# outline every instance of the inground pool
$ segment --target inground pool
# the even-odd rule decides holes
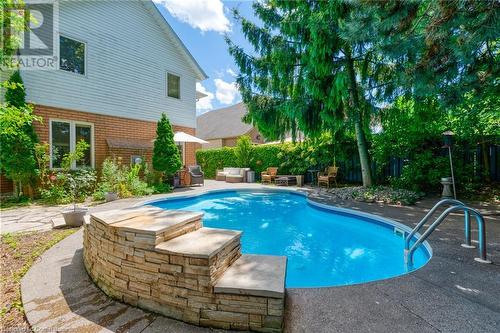
[[[161,208],[204,212],[203,226],[236,230],[242,230],[242,253],[288,256],[286,283],[286,287],[319,287],[348,285],[384,279],[404,274],[421,267],[427,263],[432,252],[427,242],[414,253],[414,265],[410,268],[405,264],[403,255],[404,241],[400,231],[409,229],[398,223],[374,216],[349,210],[315,204],[307,199],[303,194],[290,191],[237,191],[209,192],[198,196],[175,198],[148,203]]]

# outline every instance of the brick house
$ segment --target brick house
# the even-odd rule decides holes
[[[35,113],[43,118],[42,122],[34,125],[41,142],[49,142],[51,149],[51,168],[60,167],[61,155],[74,149],[77,141],[83,139],[91,145],[83,164],[98,169],[107,156],[121,156],[126,163],[132,162],[140,156],[150,160],[157,122],[163,112],[167,114],[175,130],[195,135],[196,121],[196,99],[202,96],[196,90],[196,82],[206,79],[206,75],[152,1],[62,1],[59,5],[59,51],[59,65],[57,70],[22,71],[28,102],[35,104]],[[187,143],[182,148],[186,165],[195,163],[195,144]],[[2,177],[1,192],[12,192],[12,185]]]
[[[250,124],[246,124],[241,120],[247,111],[245,106],[242,102],[231,106],[207,112],[197,117],[197,136],[209,142],[201,147],[205,149],[236,146],[237,139],[244,135],[249,136],[254,144],[261,144],[265,142],[263,136]]]

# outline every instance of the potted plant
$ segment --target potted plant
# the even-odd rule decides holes
[[[88,211],[88,207],[77,207],[77,200],[79,197],[79,187],[78,183],[72,175],[69,172],[66,176],[66,180],[70,188],[69,195],[70,198],[73,203],[73,207],[62,211],[62,214],[64,218],[65,222],[67,226],[79,226],[83,225],[84,221],[84,217]]]

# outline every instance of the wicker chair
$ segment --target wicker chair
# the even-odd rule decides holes
[[[323,184],[325,187],[330,188],[332,182],[334,182],[336,187],[337,186],[337,182],[336,180],[339,168],[340,167],[334,166],[330,166],[332,167],[328,167],[325,173],[319,175],[318,178],[318,185],[320,188]]]
[[[188,169],[189,174],[191,179],[190,184],[193,185],[195,184],[204,185],[204,174],[199,165],[195,165],[193,166],[189,166]]]
[[[269,184],[273,183],[278,171],[278,168],[276,167],[268,167],[266,171],[261,172],[261,180],[262,184]]]

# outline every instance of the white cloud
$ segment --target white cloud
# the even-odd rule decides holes
[[[236,101],[240,99],[240,95],[235,82],[230,83],[224,81],[220,79],[213,79],[216,87],[216,95],[215,93],[216,98],[220,103],[225,105],[232,104]]]
[[[220,33],[224,33],[230,31],[231,25],[229,19],[225,16],[223,4],[221,0],[152,0],[155,2],[164,6],[169,11],[171,15],[182,21],[187,23],[193,27],[199,29],[203,32],[210,31],[214,31]]]
[[[196,102],[196,109],[198,114],[201,114],[205,112],[213,109],[212,101],[214,98],[214,94],[209,91],[199,82],[197,82],[196,85],[196,90],[201,92],[207,95],[207,96],[200,99]]]
[[[228,74],[234,77],[238,76],[237,75],[237,73],[233,70],[230,68],[229,67],[226,71]]]

